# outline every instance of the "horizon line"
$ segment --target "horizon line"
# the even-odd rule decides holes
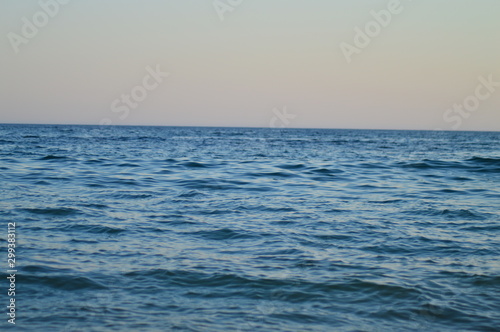
[[[342,128],[320,127],[265,127],[243,126],[228,126],[198,125],[164,125],[142,124],[111,124],[107,125],[97,124],[93,124],[55,123],[2,123],[0,125],[17,125],[40,126],[82,126],[105,127],[169,127],[192,128],[223,128],[246,129],[268,129],[279,130],[290,129],[303,130],[307,129],[318,130],[359,130],[394,131],[418,131],[441,132],[487,132],[498,133],[500,130],[464,130],[442,129],[406,129],[384,128]]]

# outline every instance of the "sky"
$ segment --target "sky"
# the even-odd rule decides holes
[[[0,123],[81,124],[326,128],[457,130],[500,130],[500,0],[214,0],[39,0],[3,0],[0,5]]]

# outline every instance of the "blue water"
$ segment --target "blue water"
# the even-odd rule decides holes
[[[28,331],[500,331],[500,132],[468,132],[137,127],[0,125],[0,214],[4,229],[0,238],[6,248],[7,222],[16,222],[17,248],[16,329]],[[6,249],[2,271],[2,306],[7,304]],[[0,329],[9,329],[5,308]]]

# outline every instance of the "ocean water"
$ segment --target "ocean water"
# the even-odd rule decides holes
[[[458,132],[154,127],[0,125],[0,214],[2,221],[2,307],[7,306],[7,222],[16,222],[16,330],[25,331],[500,331],[500,132]],[[0,330],[12,328],[4,309]]]

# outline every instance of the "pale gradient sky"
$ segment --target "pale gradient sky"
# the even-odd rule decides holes
[[[369,11],[386,9],[390,0],[244,0],[220,20],[211,0],[74,0],[62,6],[57,14],[15,53],[7,34],[11,32],[21,35],[24,16],[30,20],[41,8],[38,1],[6,0],[0,3],[0,123],[98,124],[104,118],[117,125],[182,125],[267,127],[274,116],[273,108],[284,109],[295,116],[286,126],[326,128],[452,129],[454,122],[446,122],[442,116],[448,108],[475,94],[479,76],[500,81],[500,0],[400,0],[404,11],[392,17],[392,22],[348,63],[340,48],[342,42],[353,44],[355,26],[362,28],[373,19]],[[171,74],[124,118],[111,110],[111,103],[142,83],[147,67],[158,66]],[[461,116],[459,130],[500,130],[500,85],[479,106],[468,118]]]

